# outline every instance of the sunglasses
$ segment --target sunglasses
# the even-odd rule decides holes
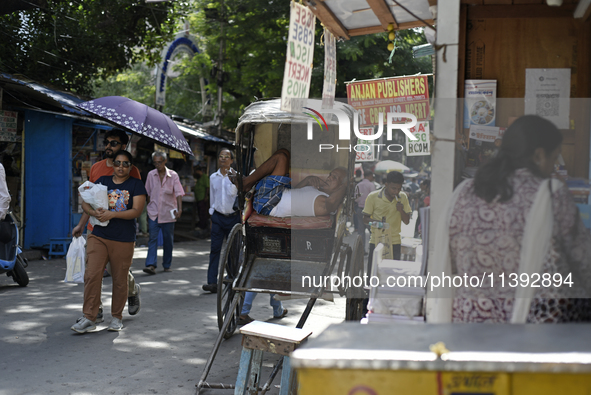
[[[103,144],[104,142],[105,147],[112,146],[112,147],[116,147],[122,143],[119,142],[115,140],[104,140]]]
[[[114,167],[119,167],[123,166],[124,168],[128,168],[131,166],[131,162],[127,161],[123,161],[115,160],[113,162]]]

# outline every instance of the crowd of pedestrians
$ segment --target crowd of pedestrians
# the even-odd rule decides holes
[[[490,271],[493,276],[504,272],[577,273],[582,278],[591,280],[591,235],[583,226],[572,198],[565,184],[552,178],[556,160],[560,152],[562,136],[552,123],[536,116],[524,116],[515,121],[507,130],[497,155],[479,169],[476,177],[459,184],[441,222],[442,228],[437,234],[434,268],[442,271],[477,275]],[[140,309],[140,288],[130,271],[136,236],[136,220],[146,208],[149,233],[149,244],[144,273],[156,275],[158,235],[162,234],[163,254],[162,267],[164,272],[171,272],[175,222],[181,217],[184,191],[176,172],[166,167],[167,155],[161,152],[152,153],[154,169],[148,173],[144,184],[129,152],[123,149],[128,143],[127,134],[116,130],[107,133],[105,139],[105,159],[95,164],[90,171],[90,181],[108,186],[109,209],[95,208],[83,201],[84,214],[72,233],[79,237],[87,225],[88,231],[83,314],[71,328],[79,334],[91,331],[104,320],[101,299],[103,271],[108,270],[113,278],[112,318],[107,330],[118,331],[123,328],[122,314],[127,298],[129,315],[137,314]],[[428,310],[433,322],[560,322],[585,321],[591,319],[591,307],[585,286],[565,295],[555,288],[536,291],[494,290],[491,282],[489,288],[458,288],[452,297],[431,298]],[[364,173],[356,171],[353,224],[365,247],[365,230],[370,229],[367,272],[371,273],[373,253],[378,243],[385,244],[384,257],[399,260],[401,256],[401,225],[409,223],[414,211],[430,205],[430,183],[428,179],[406,183],[403,174],[395,171],[386,174],[383,186],[376,187],[373,173],[367,168]],[[208,177],[203,167],[197,166],[195,191],[201,235],[211,234],[211,248],[207,279],[202,289],[213,294],[218,291],[218,274],[223,243],[235,225],[242,221],[237,203],[236,177],[233,168],[234,152],[223,148],[218,154],[218,169]],[[280,216],[281,201],[301,191],[314,196],[310,215],[332,211],[317,202],[336,203],[335,191],[345,190],[341,168],[334,169],[326,180],[309,176],[293,189],[286,184],[289,172],[289,154],[279,151],[243,181],[246,189],[253,186],[264,202],[255,199],[255,206],[273,203],[269,215]],[[241,325],[251,322],[250,311],[256,293],[246,292],[239,320]],[[271,294],[270,302],[274,318],[283,318],[288,312]],[[108,225],[93,227],[87,223],[91,216]],[[416,220],[415,237],[421,237],[420,217]],[[283,194],[273,194],[279,185]]]

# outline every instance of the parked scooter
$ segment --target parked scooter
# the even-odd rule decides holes
[[[22,251],[19,245],[19,236],[17,223],[11,212],[8,212],[4,220],[0,222],[0,274],[3,273],[12,278],[19,286],[23,287],[27,286],[29,282],[29,278],[25,269],[28,265],[28,260],[21,256]]]

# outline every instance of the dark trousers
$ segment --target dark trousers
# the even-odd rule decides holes
[[[218,269],[221,250],[224,239],[228,236],[235,224],[240,223],[240,216],[238,211],[234,215],[226,216],[215,211],[211,218],[212,225],[211,230],[211,243],[210,260],[208,270],[208,284],[217,284]]]
[[[208,221],[209,217],[209,203],[205,200],[200,200],[202,201],[197,202],[197,211],[199,222],[196,224],[199,229],[205,230],[209,228],[209,225]]]
[[[368,270],[367,275],[370,276],[371,274],[373,257],[373,253],[375,249],[375,244],[370,243],[369,246],[368,266]],[[392,247],[393,258],[392,259],[396,260],[400,260],[401,256],[401,244],[393,244]]]
[[[365,244],[365,234],[366,226],[363,221],[363,213],[362,215],[363,208],[359,207],[360,206],[355,205],[354,214],[354,226],[357,233],[361,236],[363,245],[363,248],[364,252]]]

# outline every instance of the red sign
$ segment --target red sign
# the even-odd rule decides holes
[[[378,125],[380,111],[384,114],[383,123],[387,121],[387,113],[394,112],[410,113],[416,116],[418,121],[430,119],[428,80],[427,76],[397,77],[387,79],[360,81],[353,82],[347,85],[348,102],[359,112],[360,126]]]

